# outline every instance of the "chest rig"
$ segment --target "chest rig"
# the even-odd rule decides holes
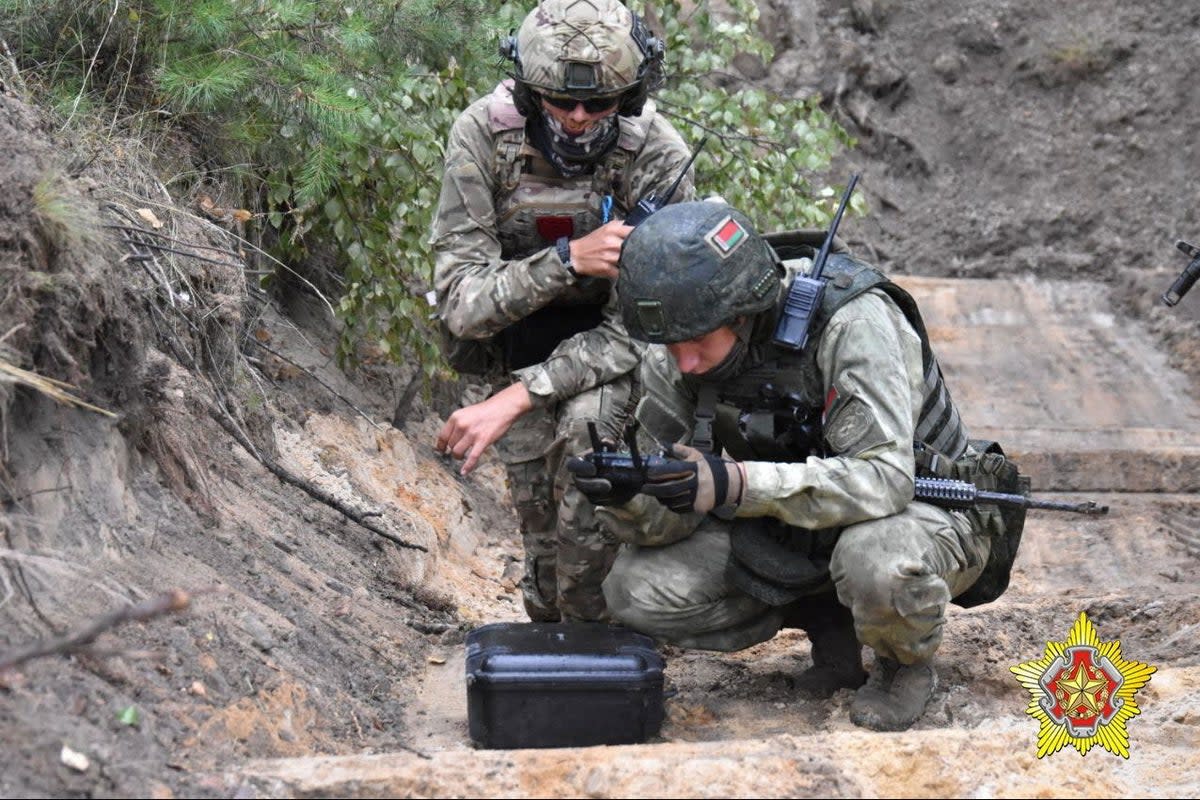
[[[734,459],[779,462],[803,461],[808,455],[828,456],[822,429],[828,400],[816,358],[820,334],[836,312],[847,303],[873,288],[883,292],[896,303],[921,340],[925,392],[914,436],[914,451],[922,454],[928,447],[954,461],[967,450],[966,432],[945,385],[917,305],[911,296],[876,270],[843,252],[830,255],[824,273],[827,283],[820,307],[814,313],[808,346],[798,352],[767,342],[751,346],[747,368],[736,378],[717,385],[685,377],[693,385],[697,398],[692,446],[707,451],[721,448]],[[806,596],[832,592],[829,563],[841,529],[803,530],[772,517],[735,518],[725,576],[730,584],[771,606],[785,606]],[[799,231],[786,241],[770,242],[783,259],[812,254]],[[790,272],[799,265],[785,260]]]
[[[952,461],[960,457],[967,448],[967,434],[958,411],[949,394],[915,301],[910,295],[878,271],[842,252],[829,257],[825,272],[828,282],[821,307],[815,312],[809,346],[799,353],[767,342],[752,346],[747,368],[738,377],[715,386],[693,379],[697,394],[696,423],[692,445],[700,449],[720,447],[737,460],[796,461],[811,455],[826,455],[822,431],[823,414],[828,410],[823,378],[817,366],[816,351],[821,332],[839,308],[870,289],[879,289],[895,302],[921,339],[925,394],[914,433],[914,446],[919,453],[936,453]]]
[[[526,118],[516,110],[507,81],[495,90],[488,108],[489,124],[495,143],[493,162],[496,187],[493,199],[502,259],[524,258],[554,245],[560,237],[575,239],[592,232],[604,223],[606,197],[611,204],[609,219],[623,217],[637,201],[631,195],[629,172],[635,156],[645,143],[654,109],[651,103],[640,117],[619,117],[620,132],[616,146],[587,173],[572,177],[562,176],[526,138]],[[506,369],[518,369],[544,360],[563,339],[597,326],[611,291],[610,281],[584,278],[566,287],[552,302],[498,334]]]

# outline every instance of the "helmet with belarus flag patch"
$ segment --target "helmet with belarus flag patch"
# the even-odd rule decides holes
[[[632,337],[645,342],[668,344],[696,338],[735,321],[738,317],[754,315],[775,306],[782,290],[783,268],[772,249],[742,213],[721,202],[701,201],[668,205],[650,216],[633,230],[622,245],[617,288],[623,321]]]

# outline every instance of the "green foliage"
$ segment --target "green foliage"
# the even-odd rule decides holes
[[[429,329],[424,292],[433,284],[429,233],[441,181],[444,143],[456,114],[503,76],[494,51],[499,35],[518,25],[532,3],[492,5],[479,0],[146,0],[0,0],[0,25],[18,63],[67,121],[90,107],[113,106],[130,117],[149,111],[191,131],[215,167],[241,179],[247,205],[279,233],[277,256],[298,266],[316,243],[336,242],[344,293],[336,306],[344,324],[340,356],[354,358],[361,340],[395,359],[419,363],[430,376],[445,369]],[[662,0],[649,9],[649,19],[661,21],[668,44],[669,81],[658,103],[694,145],[707,130],[717,136],[697,162],[697,183],[703,193],[719,193],[767,228],[825,223],[832,210],[834,190],[811,184],[846,137],[814,104],[781,98],[732,80],[730,64],[739,52],[770,60],[770,48],[757,31],[753,0],[726,0],[726,18],[711,12],[707,1]]]
[[[661,21],[667,45],[667,85],[657,98],[659,107],[694,146],[706,132],[714,137],[696,161],[696,185],[701,194],[717,194],[749,215],[763,231],[825,225],[836,208],[837,193],[832,187],[814,182],[839,149],[851,142],[843,130],[812,100],[796,100],[745,84],[734,75],[733,62],[739,54],[771,63],[772,47],[757,31],[759,12],[754,0],[723,0],[719,14],[709,1],[659,0],[634,6],[648,9],[650,16]],[[863,208],[860,194],[852,207]]]

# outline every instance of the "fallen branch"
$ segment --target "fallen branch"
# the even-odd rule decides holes
[[[407,541],[371,522],[368,517],[381,515],[377,511],[357,511],[329,493],[290,472],[261,453],[257,449],[224,408],[209,406],[210,415],[253,457],[283,482],[301,489],[317,500],[329,506],[366,529],[405,548],[428,552],[428,548]]]
[[[22,650],[0,657],[0,673],[33,659],[54,654],[69,654],[86,648],[103,632],[129,621],[142,621],[170,613],[176,613],[187,609],[190,603],[190,597],[188,593],[178,588],[136,604],[132,604],[108,613],[94,620],[78,632],[35,643]]]

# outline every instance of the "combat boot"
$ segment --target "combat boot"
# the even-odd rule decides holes
[[[529,619],[534,622],[556,623],[560,621],[562,616],[558,608],[554,603],[547,600],[531,576],[527,574],[521,581],[520,586],[522,591],[524,606]]]
[[[937,686],[937,674],[931,663],[904,665],[890,658],[877,656],[875,666],[866,684],[856,692],[851,704],[850,719],[856,725],[878,731],[903,731],[911,727],[922,715]]]
[[[795,687],[799,692],[814,698],[827,699],[840,689],[858,689],[868,678],[862,664],[862,647],[855,633],[851,612],[839,603],[833,595],[802,598],[785,612],[784,627],[795,627],[804,630],[811,643],[812,665],[796,678]]]

